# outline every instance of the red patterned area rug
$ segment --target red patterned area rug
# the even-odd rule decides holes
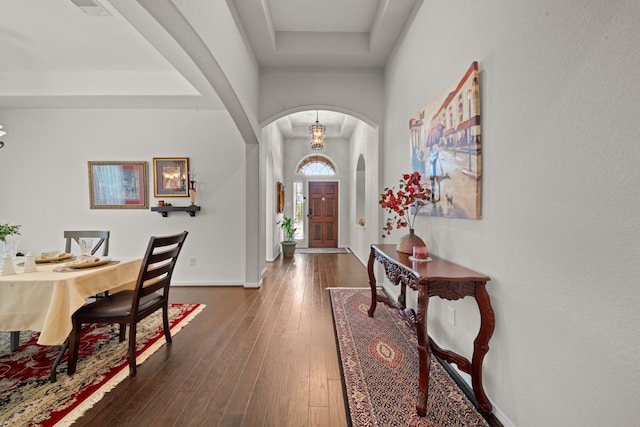
[[[16,352],[10,353],[8,333],[0,332],[0,426],[65,426],[71,424],[103,397],[105,393],[112,389],[129,375],[127,356],[128,341],[118,342],[118,325],[106,325],[92,328],[82,334],[77,371],[72,378],[66,374],[66,354],[57,369],[57,383],[49,382],[49,371],[58,353],[54,347],[41,346],[36,343],[38,332],[22,332],[21,337],[22,344]],[[158,311],[139,323],[137,333],[137,363],[140,364],[166,343],[162,327],[161,311]],[[171,304],[169,311],[171,330],[173,336],[193,319],[206,306],[199,304]],[[145,374],[139,371],[138,375]]]
[[[371,303],[369,289],[343,288],[331,288],[330,292],[338,347],[350,425],[355,426],[417,426],[446,427],[459,426],[472,427],[489,425],[438,361],[432,356],[426,418],[416,415],[416,396],[418,388],[418,359],[416,334],[399,316],[396,311],[383,304],[378,304],[374,318],[368,317],[367,311]]]

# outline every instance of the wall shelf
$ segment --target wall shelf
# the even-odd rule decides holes
[[[201,210],[200,206],[194,205],[188,206],[165,206],[151,207],[151,211],[155,212],[159,212],[163,217],[167,217],[169,212],[175,212],[179,211],[186,212],[193,217],[196,215],[196,212]]]

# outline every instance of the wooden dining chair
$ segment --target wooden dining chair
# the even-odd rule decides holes
[[[187,232],[161,237],[151,237],[146,250],[134,290],[121,291],[86,305],[76,311],[72,317],[73,328],[69,338],[69,349],[67,373],[71,375],[75,373],[76,369],[80,339],[83,324],[120,324],[119,341],[124,341],[126,334],[126,326],[129,325],[129,336],[128,355],[130,376],[136,376],[136,335],[137,323],[157,310],[162,309],[163,325],[165,338],[169,345],[172,341],[168,318],[168,310],[170,283],[173,271],[179,254],[188,233]]]
[[[78,246],[80,246],[80,239],[98,239],[93,245],[91,251],[91,255],[95,255],[102,246],[102,256],[107,256],[109,251],[109,243],[110,231],[100,230],[80,230],[78,231],[64,231],[64,238],[66,239],[65,248],[65,253],[71,253],[73,241]],[[101,298],[108,296],[109,292],[105,291],[106,292],[98,294],[93,297],[94,299]]]
[[[97,239],[97,242],[92,246],[91,254],[95,255],[102,246],[102,256],[107,256],[109,251],[109,243],[110,231],[88,231],[82,230],[80,231],[64,231],[64,238],[66,239],[65,250],[66,253],[71,253],[72,243],[74,242],[79,246],[79,239],[83,238],[90,239]]]

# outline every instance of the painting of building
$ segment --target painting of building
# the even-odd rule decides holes
[[[432,209],[422,209],[421,214],[450,217],[480,219],[481,215],[482,144],[480,120],[480,96],[478,62],[473,62],[462,78],[409,120],[412,171],[419,171],[432,190]]]

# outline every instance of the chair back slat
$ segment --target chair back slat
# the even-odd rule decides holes
[[[185,231],[181,233],[169,236],[157,237],[155,236],[151,237],[144,256],[135,289],[132,304],[132,313],[138,313],[139,302],[141,298],[150,294],[161,290],[165,300],[168,301],[169,290],[172,274],[188,232]]]
[[[109,243],[110,231],[92,230],[75,230],[73,231],[64,231],[64,238],[66,239],[65,248],[65,253],[71,253],[72,247],[72,242],[74,242],[79,246],[79,239],[84,238],[98,239],[97,243],[93,247],[91,251],[91,255],[95,255],[102,246],[102,256],[107,256],[109,251]]]

